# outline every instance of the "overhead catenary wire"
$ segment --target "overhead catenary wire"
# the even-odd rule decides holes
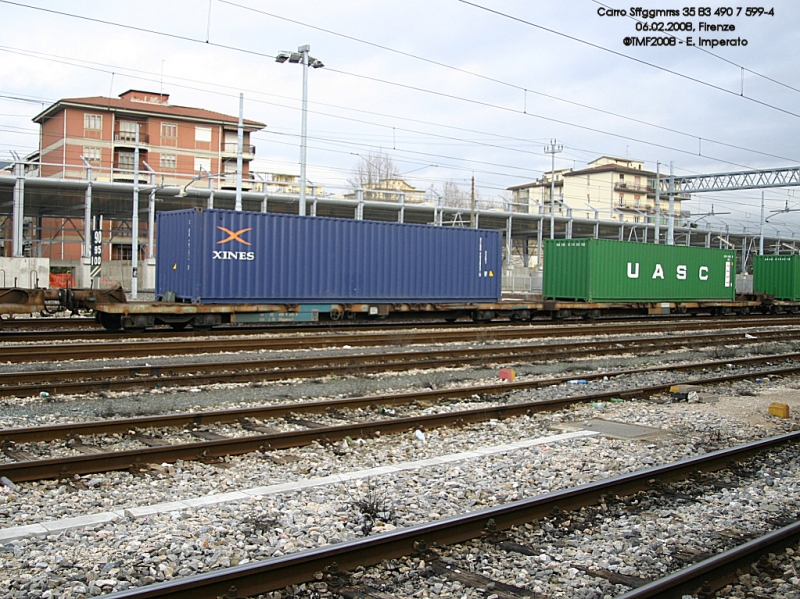
[[[736,92],[667,68],[593,43],[537,24],[527,20],[479,4],[468,0],[457,0],[457,1],[517,22],[529,26],[534,27],[565,38],[626,59],[660,70],[696,83],[746,100],[791,116],[800,118],[799,114]]]
[[[722,163],[729,164],[745,168],[752,168],[749,166],[743,165],[738,163],[721,160],[712,156],[703,155],[705,157],[722,162]],[[212,43],[211,45],[217,45],[222,48],[231,49],[251,53],[260,56],[270,56],[267,54],[256,52],[251,52],[249,51]],[[744,151],[751,152],[759,152],[757,151],[746,148],[739,146],[730,146]],[[401,119],[405,122],[409,122],[409,119],[402,117],[393,117],[391,115],[387,116],[383,116],[380,118],[397,118]],[[789,160],[789,159],[774,155],[765,153],[761,153],[761,154],[778,158]],[[460,139],[459,142],[469,143],[473,143],[473,140]],[[708,141],[710,143],[719,143],[725,145],[724,142],[718,142],[714,140],[706,140],[703,138],[704,141]],[[188,41],[207,43],[208,40],[190,40]],[[520,139],[519,142],[522,143],[531,143],[531,140],[524,140]],[[596,152],[595,155],[599,155],[608,153],[605,150],[600,152]],[[372,123],[376,126],[388,127],[387,125],[376,123]],[[635,138],[630,140],[645,143],[648,141],[643,141]],[[697,153],[695,152],[687,152],[686,153],[696,157]],[[350,117],[338,116],[337,114],[336,118],[341,118],[346,120]],[[426,132],[416,132],[417,134],[422,135],[426,135]],[[501,146],[500,144],[497,145],[502,149],[510,149],[510,148]],[[573,148],[569,148],[575,151],[580,151],[577,147]],[[432,155],[439,156],[445,156],[442,154],[437,154],[431,153]],[[292,107],[284,106],[284,108],[295,109]],[[21,5],[21,3],[16,3],[12,2],[11,4]],[[366,120],[364,124],[370,124]],[[520,152],[526,152],[523,148]],[[324,104],[317,104],[318,107]],[[320,112],[318,114],[324,114],[326,113]],[[600,131],[598,133],[604,133],[606,132]],[[495,135],[493,134],[485,133],[488,135]],[[363,114],[365,111],[359,111]],[[531,170],[535,172],[535,169],[531,169]],[[587,108],[592,109],[592,106]],[[434,123],[426,123],[429,124],[436,124]],[[338,107],[343,109],[345,107]],[[230,95],[229,93],[224,95]],[[677,131],[675,132],[682,133]],[[135,28],[138,29],[142,28]],[[150,30],[143,30],[146,31]]]
[[[348,72],[327,68],[326,70],[346,75],[368,79],[385,84],[398,85],[407,89],[435,94],[453,99],[470,102],[475,102],[487,107],[506,110],[529,116],[540,118],[564,125],[575,127],[593,132],[616,137],[648,145],[654,145],[677,152],[697,156],[697,152],[651,142],[637,138],[614,133],[557,119],[550,119],[542,115],[535,115],[526,111],[518,111],[490,103],[479,102],[462,97],[424,89],[420,87],[397,83]],[[274,58],[271,54],[245,49],[230,45],[217,43],[204,40],[136,26],[70,13],[30,5],[10,0],[0,0],[0,3],[8,4],[30,9],[39,10],[63,16],[80,19],[101,24],[125,28],[148,33],[196,43],[200,43],[263,57]],[[723,160],[717,157],[706,155],[702,157],[743,168],[752,168],[746,165]],[[465,0],[458,0],[463,2],[491,12],[497,12],[502,15],[516,20],[520,19],[487,8]],[[726,145],[725,143],[674,130],[674,132],[697,139],[704,139],[711,142]],[[736,146],[731,146],[735,148],[750,152],[762,153],[758,151]],[[583,43],[587,43],[567,35],[559,33],[558,34]],[[521,19],[521,22],[538,27],[542,27]],[[665,69],[661,69],[676,74],[681,74]],[[659,127],[651,123],[644,123],[652,126]],[[638,62],[646,62],[636,59],[632,59]],[[723,88],[717,88],[723,91],[728,91]],[[619,54],[611,50],[606,51]],[[551,32],[548,28],[543,28]]]
[[[237,3],[230,0],[218,0],[219,2],[271,17],[353,41],[393,53],[489,81],[527,93],[535,94],[547,98],[607,115],[652,127],[665,131],[689,137],[695,140],[699,139],[736,149],[761,153],[756,151],[686,132],[677,129],[656,124],[627,115],[617,113],[560,97],[527,87],[522,86],[491,77],[426,57],[396,49],[383,44],[380,44],[286,17]],[[644,63],[674,74],[680,74],[649,63]],[[771,157],[784,159],[786,158],[764,153]],[[543,28],[553,33],[565,35],[547,28]],[[620,53],[613,52],[625,58],[632,58]],[[565,36],[572,40],[584,42],[570,36]],[[705,84],[706,82],[692,78],[696,82]],[[527,114],[527,105],[522,112]],[[604,50],[601,46],[589,44]],[[727,90],[711,85],[716,89]],[[713,53],[708,53],[716,57]]]

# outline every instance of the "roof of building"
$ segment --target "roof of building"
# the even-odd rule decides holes
[[[34,117],[33,121],[39,123],[43,122],[68,107],[98,108],[107,111],[142,115],[147,114],[167,116],[176,119],[198,121],[227,125],[238,126],[238,117],[198,108],[188,107],[123,98],[114,98],[99,96],[92,97],[72,98],[61,99]],[[265,128],[266,124],[258,121],[243,119],[244,128],[255,130]],[[154,94],[155,96],[168,97],[163,94]]]
[[[536,187],[540,187],[544,186],[549,188],[551,186],[551,182],[549,178],[545,179],[544,176],[542,179],[532,182],[522,184],[506,188],[510,191],[515,191],[530,188]],[[563,178],[556,178],[553,184],[555,187],[559,187],[563,186]]]
[[[617,164],[606,164],[579,170],[571,171],[567,176],[585,175],[600,172],[616,171],[624,174],[643,175],[647,176],[656,174],[655,172],[624,166]]]

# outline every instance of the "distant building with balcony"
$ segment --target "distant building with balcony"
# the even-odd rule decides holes
[[[566,208],[571,209],[572,217],[608,219],[636,223],[654,223],[658,213],[660,223],[664,223],[669,213],[669,199],[666,193],[662,192],[659,199],[660,206],[656,207],[655,194],[656,173],[643,169],[643,162],[624,158],[603,156],[587,164],[588,168],[577,170],[568,169],[555,172],[554,187],[555,202],[551,202],[551,174],[547,173],[538,181],[508,188],[512,192],[514,205],[524,212],[549,214],[554,203],[556,215],[566,214]],[[674,196],[674,213],[677,223],[689,216],[689,212],[681,210],[681,201],[690,198],[677,192]]]
[[[32,119],[41,126],[39,156],[42,177],[69,178],[85,178],[87,170],[84,160],[93,168],[93,179],[104,181],[133,181],[137,126],[141,180],[148,181],[146,164],[158,174],[159,182],[168,185],[184,184],[203,171],[212,177],[214,187],[220,189],[234,189],[236,185],[238,142],[238,117],[196,108],[171,105],[167,94],[129,89],[117,98],[101,97],[70,98],[59,100]],[[242,176],[245,188],[249,188],[249,167],[255,156],[255,148],[250,142],[250,134],[265,127],[265,123],[244,119],[243,126]]]
[[[103,97],[68,98],[59,100],[33,118],[40,126],[39,150],[26,158],[26,174],[47,178],[86,179],[90,168],[92,181],[133,182],[138,128],[139,181],[146,184],[154,180],[161,186],[183,186],[200,177],[203,185],[216,189],[236,189],[239,117],[202,109],[169,104],[169,94],[129,89],[117,98]],[[44,215],[35,219],[26,219],[27,234],[38,246],[33,255],[51,259],[53,265],[73,266],[82,256],[84,229],[82,217],[60,218]],[[103,226],[107,260],[131,260],[132,254],[130,223],[120,220],[106,220]],[[244,190],[253,189],[250,167],[257,149],[251,144],[251,134],[266,127],[264,123],[243,118],[242,177]],[[139,258],[145,258],[142,245]]]

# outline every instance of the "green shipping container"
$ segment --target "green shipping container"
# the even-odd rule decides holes
[[[800,255],[768,255],[766,256],[755,256],[753,266],[753,291],[770,295],[777,299],[796,301],[800,301]]]
[[[721,300],[733,300],[735,296],[735,251],[728,250],[591,239],[570,239],[566,240],[545,240],[544,252],[543,295],[545,299],[572,300],[594,302],[649,302]]]

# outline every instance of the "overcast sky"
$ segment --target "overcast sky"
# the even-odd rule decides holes
[[[453,182],[467,190],[472,176],[480,195],[500,198],[508,187],[535,180],[552,167],[543,147],[555,138],[564,150],[556,156],[556,168],[583,168],[595,158],[606,154],[643,161],[647,170],[668,172],[671,162],[677,175],[703,174],[800,165],[800,2],[779,0],[763,6],[775,16],[736,15],[724,16],[696,16],[706,4],[665,0],[646,5],[614,0],[371,0],[137,0],[0,0],[0,161],[37,150],[38,128],[30,118],[63,97],[114,96],[132,88],[169,93],[171,103],[238,115],[240,93],[244,95],[244,117],[267,123],[267,128],[253,135],[259,171],[298,173],[302,67],[273,60],[278,52],[307,44],[326,67],[309,71],[308,177],[317,184],[346,186],[363,154],[386,152],[409,183],[421,189]],[[761,191],[700,195],[688,207],[700,223],[754,232],[758,229]],[[668,33],[637,31],[653,23],[679,29],[692,25],[694,32],[673,31],[677,39],[746,40],[746,45],[708,49],[681,43],[664,47],[626,47],[625,37],[664,36]],[[767,189],[767,214],[784,236],[800,235],[800,212],[772,213],[785,207],[800,211],[800,189]],[[679,17],[631,18],[631,8],[680,10]],[[700,22],[733,26],[735,30],[699,32]],[[625,9],[627,16],[600,16],[612,9]],[[695,16],[684,16],[683,9],[694,9]]]

